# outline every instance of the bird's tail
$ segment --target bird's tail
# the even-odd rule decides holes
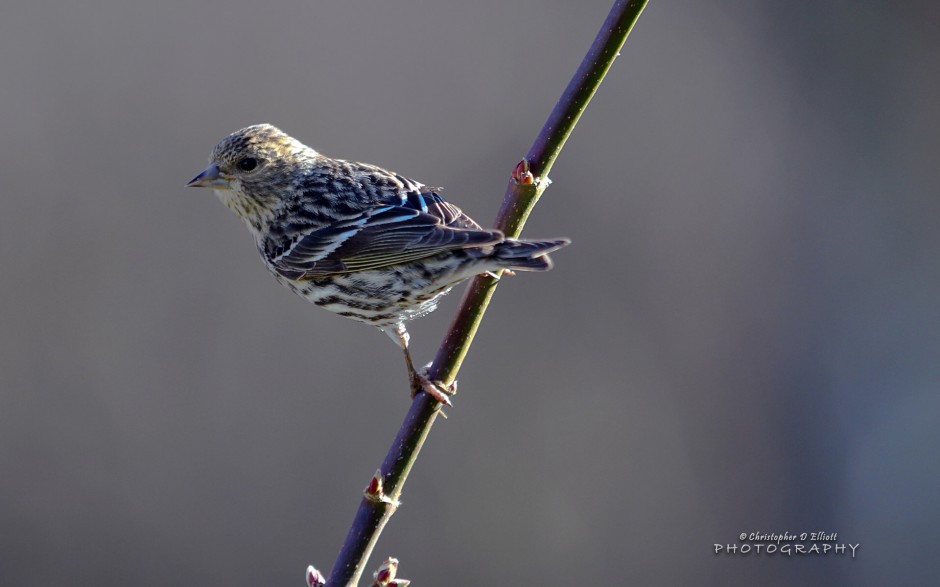
[[[496,245],[493,257],[503,268],[524,271],[546,271],[552,269],[552,262],[548,254],[571,243],[569,239],[559,239],[547,241],[524,241],[508,239]]]

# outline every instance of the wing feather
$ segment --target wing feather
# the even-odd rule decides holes
[[[433,196],[417,194],[423,201],[415,202],[415,206],[385,206],[368,210],[352,218],[339,221],[301,236],[289,249],[269,260],[280,274],[293,279],[311,279],[331,274],[363,271],[407,263],[452,250],[498,243],[504,239],[502,233],[494,230],[482,230],[473,223],[473,228],[463,228],[463,218],[469,220],[459,209],[451,205],[435,194],[427,192]],[[412,196],[408,196],[408,204],[412,204]]]

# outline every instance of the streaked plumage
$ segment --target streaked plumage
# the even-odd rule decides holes
[[[221,141],[212,151],[209,168],[187,185],[215,188],[218,197],[244,221],[253,235],[264,263],[280,282],[307,299],[335,313],[381,328],[404,349],[410,373],[415,376],[407,350],[406,322],[434,310],[439,299],[456,284],[474,275],[505,269],[543,271],[552,268],[548,253],[568,244],[566,239],[536,242],[506,239],[500,231],[484,229],[431,188],[376,166],[329,158],[306,146],[271,125],[256,125],[237,131]],[[418,376],[420,384],[442,402],[447,400]]]

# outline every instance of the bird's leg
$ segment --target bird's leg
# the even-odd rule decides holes
[[[426,368],[419,372],[415,369],[409,350],[409,344],[410,336],[403,324],[398,324],[394,331],[387,331],[390,336],[394,333],[393,339],[400,345],[403,350],[412,391],[412,399],[422,389],[437,401],[448,406],[452,406],[449,396],[456,392],[456,382],[449,387],[445,387],[441,384],[432,381],[428,378]]]
[[[402,348],[404,353],[412,390],[412,398],[414,398],[419,391],[423,390],[429,394],[432,398],[441,403],[448,406],[452,406],[449,396],[456,392],[456,383],[449,387],[445,387],[441,384],[430,380],[427,374],[427,370],[418,371],[414,368],[408,347],[406,346]]]

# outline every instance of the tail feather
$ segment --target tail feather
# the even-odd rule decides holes
[[[502,268],[524,271],[546,271],[552,269],[552,262],[548,254],[571,243],[569,239],[559,239],[548,241],[523,241],[508,239],[496,245],[493,258],[499,262]]]

